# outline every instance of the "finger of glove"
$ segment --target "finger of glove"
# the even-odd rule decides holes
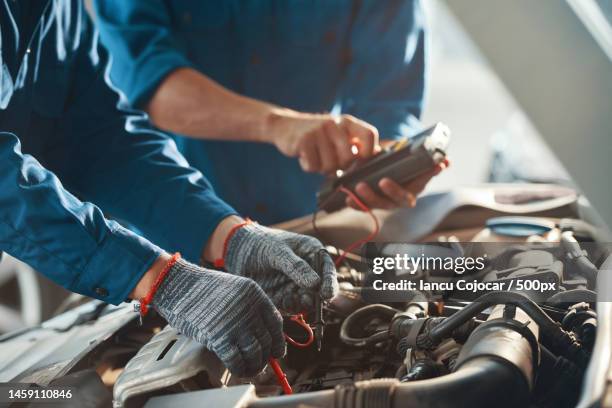
[[[284,310],[284,301],[285,297],[283,291],[282,293],[282,290],[276,292],[271,295],[271,299],[275,306],[281,310]]]
[[[259,342],[261,347],[262,357],[264,364],[268,364],[267,363],[271,356],[271,352],[272,338],[270,334],[267,330],[263,329],[256,332],[256,336]]]
[[[272,292],[270,297],[273,303],[281,310],[285,312],[294,312],[292,300],[294,290],[293,288],[299,289],[299,286],[293,282],[287,277],[283,275],[279,274],[280,277],[285,281],[283,285],[278,287]]]
[[[295,285],[288,277],[276,271],[272,270],[265,272],[262,276],[257,282],[264,291],[271,299],[276,306],[280,305],[277,300],[278,296],[281,295],[287,283],[291,283]]]
[[[282,317],[276,309],[274,313],[261,315],[263,321],[271,338],[270,349],[272,357],[279,358],[285,355],[286,349],[286,345],[283,332],[283,322]]]
[[[314,309],[314,299],[313,292],[310,290],[303,289],[296,286],[299,290],[294,292],[289,295],[285,295],[284,293],[277,293],[272,299],[277,306],[284,312],[292,314],[305,312],[308,313]]]
[[[295,302],[295,298],[293,293],[289,293],[291,294],[285,295],[283,296],[282,305],[282,310],[283,310],[290,313],[294,313],[298,312],[297,307],[297,303]]]
[[[313,291],[311,290],[301,288],[294,284],[293,289],[291,296],[291,309],[293,313],[309,313],[313,310],[312,307],[312,295]]]
[[[267,360],[264,360],[262,347],[259,340],[254,336],[242,336],[239,340],[238,345],[245,364],[245,371],[243,376],[248,377],[254,376],[264,369]]]
[[[292,309],[293,311],[294,309],[294,313],[307,312],[307,311],[304,306],[301,302],[301,297],[299,293],[298,292],[294,292],[291,297]]]
[[[237,346],[227,342],[217,347],[213,347],[213,351],[219,358],[223,363],[228,370],[235,376],[242,377],[246,375],[246,364],[240,350]]]
[[[305,311],[310,312],[314,309],[314,299],[313,292],[302,289],[296,293],[296,301],[299,305],[298,307],[301,311]]]
[[[286,245],[276,249],[271,261],[272,267],[280,271],[302,288],[316,288],[320,283],[320,279],[318,275],[306,261],[298,256]]]
[[[295,286],[293,291],[291,295],[291,299],[293,307],[293,308],[297,313],[306,311],[301,303],[301,297],[300,293],[305,289]]]
[[[336,267],[329,253],[325,252],[322,256],[322,282],[320,292],[322,299],[327,300],[332,298],[337,295],[339,288],[337,277]]]

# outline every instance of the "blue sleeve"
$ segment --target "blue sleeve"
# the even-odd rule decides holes
[[[107,53],[94,42],[93,50],[97,50],[97,63],[92,64],[91,58],[92,52],[83,52],[75,70],[73,98],[62,119],[58,131],[69,152],[70,163],[58,163],[55,167],[63,169],[58,174],[70,189],[87,200],[95,203],[111,216],[135,226],[145,237],[170,252],[179,251],[186,258],[194,262],[199,262],[202,251],[209,237],[222,219],[237,212],[217,197],[210,184],[199,171],[189,166],[177,149],[174,141],[164,134],[154,130],[141,112],[121,111],[118,105],[119,97],[107,84],[106,67]]]
[[[110,76],[112,81],[125,95],[131,106],[143,108],[166,76],[178,68],[193,66],[186,56],[181,42],[174,38],[171,29],[170,14],[164,0],[93,0],[97,21],[97,25],[103,41],[113,58]]]
[[[160,249],[112,221],[106,220],[99,208],[89,203],[82,202],[66,190],[55,175],[41,166],[37,160],[30,156],[22,154],[19,139],[12,133],[0,132],[0,216],[0,249],[26,262],[51,279],[70,290],[115,304],[124,301],[143,274],[161,253]]]
[[[425,89],[426,65],[426,37],[424,16],[420,0],[391,0],[382,4],[377,0],[364,0],[359,5],[352,24],[350,39],[350,52],[351,58],[346,77],[342,85],[342,113],[347,113],[368,121],[378,128],[381,138],[389,139],[412,134],[420,128],[419,118],[422,112]]]

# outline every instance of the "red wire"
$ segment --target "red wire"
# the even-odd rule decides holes
[[[362,245],[374,239],[378,235],[379,231],[379,222],[377,218],[372,211],[357,195],[347,188],[341,185],[338,190],[343,192],[357,204],[359,208],[368,213],[371,217],[374,223],[374,230],[367,236],[354,242],[346,248],[344,249],[342,254],[335,260],[335,265],[338,267],[350,252]]]
[[[310,346],[314,341],[314,335],[313,331],[311,327],[304,319],[303,314],[298,314],[290,317],[290,320],[294,322],[303,328],[308,336],[306,341],[303,343],[298,342],[289,336],[285,333],[284,336],[287,342],[296,347],[301,348],[305,348]]]
[[[373,240],[379,234],[379,221],[370,208],[354,193],[345,187],[340,185],[339,190],[343,192],[349,197],[364,211],[370,215],[374,223],[374,230],[367,236],[349,245],[339,257],[335,260],[335,265],[339,266],[346,257],[351,251],[369,241]],[[288,381],[286,376],[276,359],[270,358],[269,363],[273,370],[277,378],[278,383],[283,389],[285,395],[291,395],[293,392],[292,388]],[[308,334],[308,340],[304,343],[298,343],[290,337],[285,334],[286,340],[291,344],[298,347],[307,347],[313,342],[314,338],[312,329],[304,320],[303,315],[295,315],[290,319],[305,328]]]
[[[279,384],[282,388],[285,394],[285,395],[289,395],[293,394],[292,388],[288,381],[286,376],[277,360],[274,358],[270,358],[269,363],[273,370]]]

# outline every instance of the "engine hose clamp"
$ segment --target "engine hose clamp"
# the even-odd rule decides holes
[[[405,337],[407,342],[411,347],[415,347],[417,344],[417,338],[426,322],[429,319],[418,319],[416,320],[415,320],[406,337]]]
[[[400,355],[404,356],[409,349],[413,348],[418,347],[417,339],[421,331],[427,320],[427,318],[422,318],[420,319],[411,320],[410,323],[411,324],[407,335],[400,339],[397,346],[397,350]]]

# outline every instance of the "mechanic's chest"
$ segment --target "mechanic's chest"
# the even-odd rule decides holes
[[[172,0],[167,2],[174,28],[181,38],[190,59],[212,78],[235,91],[254,97],[269,100],[270,96],[286,93],[292,97],[275,99],[271,102],[291,105],[295,92],[304,93],[304,89],[331,88],[345,64],[344,56],[347,45],[354,0],[250,0],[210,1]],[[299,89],[291,88],[299,77]]]
[[[6,2],[0,8],[1,13],[2,33],[0,91],[0,131],[15,133],[22,141],[22,150],[26,153],[37,155],[45,150],[47,144],[52,142],[50,137],[54,132],[57,118],[63,113],[69,93],[70,64],[67,58],[59,59],[54,27],[47,27],[46,36],[41,33],[42,22],[47,19],[31,17],[36,14],[35,5],[28,9],[26,3]],[[28,10],[28,16],[24,16],[25,10]]]

